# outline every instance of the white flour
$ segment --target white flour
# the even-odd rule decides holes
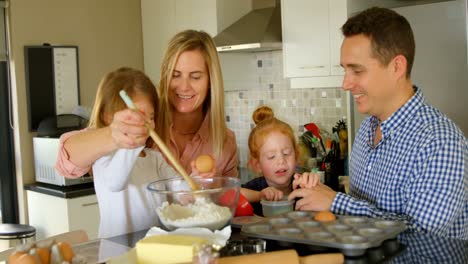
[[[206,227],[213,230],[220,229],[226,225],[231,218],[231,212],[229,208],[212,203],[209,199],[202,197],[196,197],[194,204],[189,204],[185,206],[177,204],[170,204],[166,201],[157,209],[160,220],[167,228],[172,229],[186,227]]]

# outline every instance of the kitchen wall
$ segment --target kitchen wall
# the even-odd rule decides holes
[[[248,137],[251,129],[254,125],[251,117],[254,110],[260,105],[267,105],[273,108],[276,117],[288,123],[298,135],[302,134],[304,124],[314,122],[322,129],[330,132],[338,120],[347,118],[347,104],[345,92],[339,87],[335,88],[291,89],[289,85],[289,80],[283,77],[283,62],[282,51],[269,51],[253,53],[233,53],[219,54],[222,62],[225,81],[225,108],[229,127],[236,134],[239,153],[240,166],[245,168],[248,157]]]
[[[97,86],[100,79],[104,74],[121,66],[128,66],[143,70],[143,57],[140,0],[84,0],[78,1],[44,0],[40,1],[28,0],[9,1],[8,13],[10,21],[11,43],[11,59],[13,95],[14,132],[17,184],[20,212],[20,220],[23,224],[27,221],[25,199],[23,184],[34,182],[34,172],[32,138],[35,134],[28,131],[27,99],[26,95],[24,61],[24,53],[23,49],[25,45],[40,45],[45,42],[53,44],[70,45],[77,45],[79,49],[79,74],[81,103],[89,108],[93,105]]]

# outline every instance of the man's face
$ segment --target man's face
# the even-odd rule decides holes
[[[363,114],[373,115],[377,117],[381,120],[388,118],[392,113],[390,105],[395,92],[393,88],[395,84],[394,76],[392,72],[393,62],[391,62],[386,66],[381,64],[376,58],[372,57],[371,44],[370,39],[362,34],[345,38],[341,47],[341,64],[344,69],[345,73],[343,81],[343,89],[350,92],[354,98],[358,111]]]

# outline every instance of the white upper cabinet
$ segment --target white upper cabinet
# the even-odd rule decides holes
[[[291,88],[334,87],[340,87],[342,81],[343,71],[340,66],[340,48],[342,40],[340,29],[346,20],[347,16],[346,7],[346,1],[342,0],[316,0],[312,1],[304,0],[286,1],[282,0],[281,5],[282,10],[283,44],[284,74],[286,78],[291,78]]]
[[[174,0],[175,8],[175,15],[176,23],[175,28],[177,32],[182,31],[187,29],[204,30],[212,36],[217,35],[216,8],[216,0],[199,0],[195,1],[191,0]]]
[[[347,19],[347,9],[345,0],[329,0],[329,8],[330,6],[329,14],[330,14],[329,18],[330,28],[329,26],[330,38],[330,46],[331,50],[330,55],[330,61],[331,65],[330,74],[335,75],[344,76],[344,71],[340,64],[340,51],[342,42],[344,38],[342,33],[341,28]]]
[[[162,0],[141,0],[142,18],[144,61],[144,70],[155,83],[159,80],[159,74],[163,56],[167,46],[168,42],[177,32],[188,29],[201,30],[205,31],[213,37],[222,30],[253,9],[251,0],[238,0],[234,1],[230,0],[176,0],[172,1]]]
[[[328,10],[328,1],[311,1],[305,0],[299,1],[282,1],[282,11],[283,43],[284,65],[285,77],[325,76],[329,74],[330,63],[329,54]]]

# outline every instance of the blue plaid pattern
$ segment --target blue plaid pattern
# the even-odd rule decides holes
[[[369,117],[362,123],[354,143],[350,160],[350,195],[338,193],[331,207],[333,213],[383,218],[390,220],[400,220],[406,222],[408,230],[448,237],[468,239],[468,181],[467,177],[468,165],[468,144],[466,138],[457,126],[443,114],[426,102],[420,89],[414,86],[415,95],[388,119],[381,123],[382,139],[373,149],[374,132],[379,123],[377,117]]]
[[[398,241],[406,247],[402,254],[391,260],[390,263],[416,263],[427,264],[431,263],[464,264],[468,263],[468,240],[448,238],[444,238],[432,235],[417,233],[409,233],[405,232],[398,236]]]

